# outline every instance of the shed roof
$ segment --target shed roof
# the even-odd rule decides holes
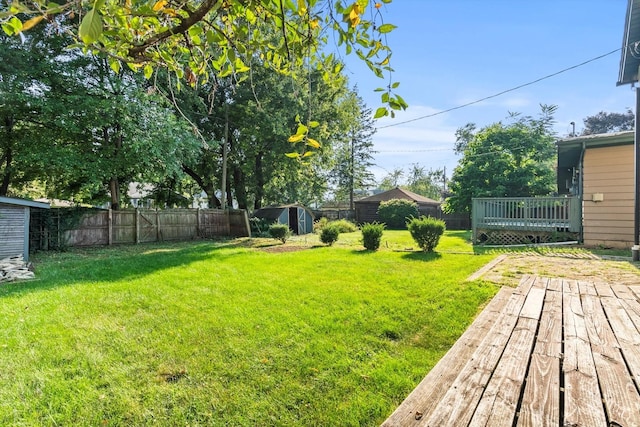
[[[403,189],[396,187],[396,188],[371,196],[355,201],[355,203],[380,202],[384,201],[388,201],[394,199],[401,199],[410,200],[414,201],[419,204],[423,204],[440,205],[440,202],[417,194],[405,189]]]
[[[45,209],[49,209],[50,205],[47,203],[37,202],[29,200],[16,198],[4,197],[0,196],[0,203],[5,204],[21,206],[37,208]]]

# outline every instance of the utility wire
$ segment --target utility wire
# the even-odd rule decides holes
[[[467,107],[505,94],[529,86],[558,75],[585,65],[613,54],[620,51],[623,48],[618,48],[611,51],[583,62],[537,79],[500,92],[483,98],[460,105],[433,113],[404,121],[383,126],[378,126],[377,129],[382,129],[401,125],[436,116]]]

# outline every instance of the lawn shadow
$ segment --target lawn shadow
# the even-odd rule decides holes
[[[32,257],[36,276],[35,280],[12,282],[0,285],[0,298],[13,295],[56,288],[62,286],[69,286],[83,282],[101,283],[139,278],[162,270],[189,265],[202,260],[221,261],[238,254],[238,251],[228,251],[235,248],[241,249],[247,246],[242,242],[228,241],[196,241],[194,242],[168,243],[155,243],[94,248],[76,249],[66,252],[55,252],[41,253]]]
[[[409,260],[420,261],[433,261],[438,259],[442,257],[441,253],[435,252],[413,251],[415,252],[409,252],[403,255],[402,254],[402,258]]]

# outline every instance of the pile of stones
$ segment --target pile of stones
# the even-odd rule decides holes
[[[23,256],[14,256],[16,257],[11,257],[0,260],[0,283],[9,282],[19,280],[33,279],[35,277],[34,273],[30,269],[30,264],[24,261]]]

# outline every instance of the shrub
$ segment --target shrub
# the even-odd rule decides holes
[[[403,199],[394,199],[381,202],[377,212],[380,219],[388,227],[394,229],[400,229],[405,228],[409,218],[416,217],[419,215],[418,207],[415,202]]]
[[[331,225],[328,225],[323,228],[320,234],[320,240],[321,242],[330,246],[338,240],[339,234],[340,232],[338,228]]]
[[[283,243],[286,243],[286,241],[291,235],[291,231],[287,225],[283,224],[274,224],[269,227],[269,233],[272,238],[279,240]]]
[[[337,220],[333,221],[329,221],[327,217],[323,217],[314,223],[314,232],[318,233],[322,231],[325,227],[329,226],[334,227],[338,229],[339,233],[348,233],[357,231],[358,227],[352,222],[348,220],[344,219]]]
[[[380,247],[381,239],[385,225],[380,223],[375,222],[373,223],[369,223],[363,224],[361,228],[363,239],[363,243],[364,247],[368,250],[375,251]]]
[[[313,227],[314,233],[319,233],[329,222],[328,218],[326,217],[321,217],[321,218],[314,222],[314,226]]]
[[[423,217],[417,218],[411,218],[407,223],[407,227],[412,237],[423,251],[428,252],[432,252],[438,244],[440,238],[444,232],[446,227],[444,221],[429,217]]]
[[[334,227],[338,229],[339,233],[349,233],[358,231],[358,227],[352,222],[348,220],[344,219],[340,219],[340,220],[333,221],[329,223],[332,227]]]
[[[273,222],[269,220],[261,218],[253,217],[249,219],[251,231],[252,235],[256,237],[270,237],[269,231],[269,227]]]

